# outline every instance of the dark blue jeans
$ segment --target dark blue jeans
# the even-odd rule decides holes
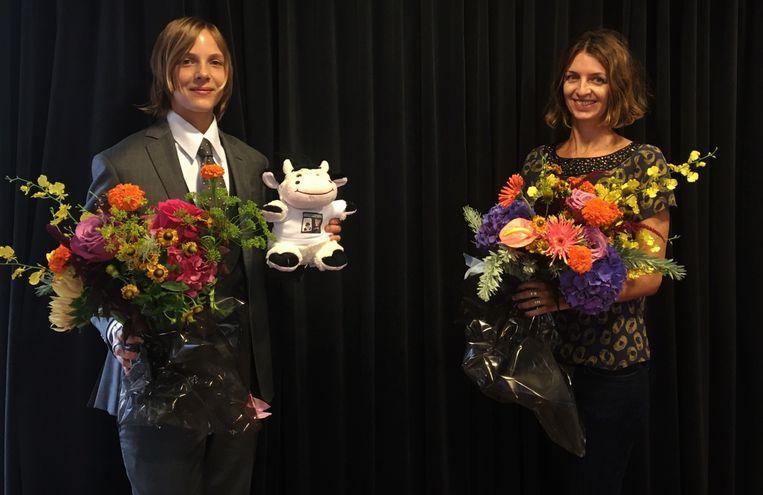
[[[582,459],[567,453],[560,453],[560,461],[566,493],[592,495],[619,495],[634,444],[647,432],[649,413],[649,363],[641,363],[615,372],[583,366],[577,366],[572,377],[573,389],[586,433],[586,454]]]

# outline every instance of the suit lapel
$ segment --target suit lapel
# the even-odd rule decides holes
[[[172,134],[166,121],[161,121],[147,129],[146,133],[147,141],[146,149],[152,162],[156,172],[166,192],[168,198],[184,199],[186,194],[189,192],[183,176]]]

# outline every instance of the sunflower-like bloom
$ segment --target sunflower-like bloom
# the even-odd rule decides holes
[[[175,245],[179,240],[179,238],[177,230],[169,228],[164,228],[159,230],[157,234],[157,238],[163,247],[167,247]]]
[[[140,294],[138,287],[133,284],[127,284],[121,288],[121,293],[123,298],[127,300],[132,300]]]
[[[580,243],[582,236],[582,227],[574,224],[571,220],[561,217],[549,216],[547,222],[544,238],[548,243],[548,248],[544,254],[552,257],[552,262],[559,258],[563,259],[566,262],[571,247]]]
[[[119,184],[107,192],[107,198],[110,205],[116,209],[128,212],[135,211],[146,203],[144,191],[138,186],[128,183],[123,184]]]
[[[71,330],[75,325],[75,320],[72,304],[75,299],[81,296],[84,289],[83,283],[74,273],[70,268],[55,275],[51,287],[56,295],[52,296],[49,305],[50,310],[49,319],[53,330],[61,332]]]
[[[154,264],[149,264],[146,269],[147,276],[152,280],[157,283],[161,283],[165,281],[169,273],[167,268],[161,264],[156,263]]]
[[[587,224],[598,228],[605,227],[610,225],[620,218],[622,214],[618,207],[614,204],[597,197],[588,201],[582,209],[581,213]]]
[[[517,174],[513,174],[502,188],[499,194],[499,203],[506,209],[522,191],[524,184],[523,178]]]

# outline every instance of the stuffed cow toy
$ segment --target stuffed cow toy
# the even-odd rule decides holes
[[[304,168],[295,171],[289,159],[283,162],[284,180],[279,184],[271,171],[264,172],[262,176],[263,182],[269,187],[278,191],[279,199],[270,202],[262,207],[264,217],[268,222],[272,222],[275,241],[270,241],[266,255],[267,265],[281,271],[293,271],[302,265],[314,266],[321,270],[340,270],[348,263],[342,245],[330,239],[330,234],[323,229],[330,219],[337,218],[344,220],[347,216],[356,212],[354,205],[343,200],[336,200],[338,188],[347,183],[347,177],[333,180],[329,176],[329,164],[324,160],[318,169]]]

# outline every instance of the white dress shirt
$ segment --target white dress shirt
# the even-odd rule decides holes
[[[224,168],[225,173],[223,177],[226,189],[230,192],[229,173],[225,152],[221,143],[216,118],[214,118],[210,126],[205,133],[202,133],[179,115],[173,111],[169,111],[167,115],[167,121],[174,139],[176,150],[185,182],[190,192],[196,192],[201,184],[200,169],[202,165],[197,155],[199,147],[205,137],[212,145],[215,162]]]

